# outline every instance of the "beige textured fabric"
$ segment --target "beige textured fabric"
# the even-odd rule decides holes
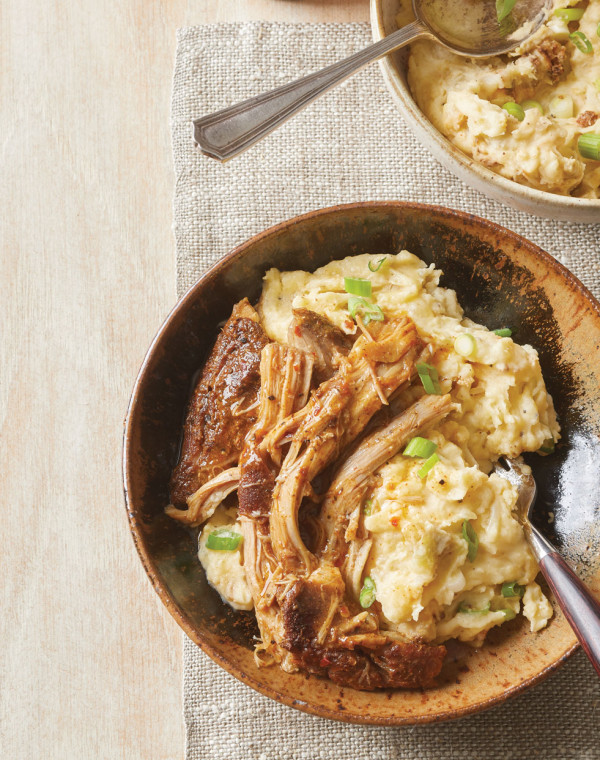
[[[297,25],[252,23],[189,28],[179,30],[172,109],[173,146],[176,176],[175,219],[179,295],[192,285],[203,270],[233,247],[266,227],[308,210],[357,200],[399,199],[442,204],[486,217],[521,233],[557,257],[599,296],[600,292],[600,225],[581,225],[542,220],[508,209],[468,188],[425,153],[395,109],[375,64],[326,96],[247,153],[224,165],[203,157],[191,140],[191,119],[319,68],[370,42],[368,25]],[[185,641],[184,706],[187,731],[187,760],[467,760],[508,760],[533,757],[572,760],[600,758],[600,687],[592,668],[581,653],[541,686],[487,713],[448,724],[391,729],[336,724],[283,707],[255,693],[216,666],[189,641]]]

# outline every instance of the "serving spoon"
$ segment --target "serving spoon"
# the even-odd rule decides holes
[[[494,466],[494,471],[511,482],[519,490],[515,514],[523,528],[526,537],[538,562],[541,571],[552,591],[554,596],[596,671],[600,676],[600,603],[591,595],[590,591],[567,564],[556,549],[531,522],[530,518],[537,492],[536,484],[530,470],[517,460],[505,459]]]
[[[420,38],[428,38],[436,41],[458,54],[474,58],[485,57],[506,53],[529,39],[547,18],[553,0],[451,0],[412,0],[415,20],[392,34],[349,57],[312,74],[194,121],[194,138],[204,154],[222,161],[228,160],[249,148],[320,96],[370,63]]]

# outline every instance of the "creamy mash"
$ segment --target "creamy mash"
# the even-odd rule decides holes
[[[268,271],[258,309],[264,329],[271,339],[285,343],[293,308],[307,308],[324,316],[347,333],[354,334],[358,328],[349,315],[343,277],[368,278],[372,284],[372,298],[387,317],[409,315],[432,352],[427,362],[438,370],[441,392],[450,394],[457,408],[445,420],[422,434],[437,445],[439,460],[424,479],[417,474],[424,461],[397,454],[376,472],[361,520],[372,542],[364,574],[373,580],[385,627],[405,635],[438,642],[451,638],[478,643],[492,626],[501,624],[521,611],[528,618],[532,632],[541,629],[552,615],[552,607],[535,581],[538,569],[514,514],[517,490],[506,480],[489,471],[501,455],[514,457],[525,451],[537,451],[547,440],[559,440],[559,429],[551,398],[546,391],[535,349],[498,335],[464,317],[454,291],[438,286],[441,272],[405,250],[387,258],[376,272],[372,272],[382,256],[360,255],[333,262],[312,273]],[[210,551],[205,547],[207,533],[219,525],[236,525],[235,511],[220,509],[204,528],[200,541],[200,558],[210,582],[232,606],[248,610],[252,603],[241,560],[243,545],[235,552]],[[460,334],[470,334],[475,341],[475,350],[467,359],[455,351],[454,342]],[[399,398],[399,407],[407,407],[425,392],[418,380]],[[470,560],[463,530],[467,520],[480,542],[475,557]],[[502,584],[517,582],[522,596],[503,596]]]
[[[436,128],[463,151],[485,166],[507,178],[544,191],[593,199],[600,198],[600,161],[583,158],[578,149],[578,138],[585,133],[600,134],[600,0],[554,0],[554,10],[574,8],[584,11],[580,20],[569,22],[554,14],[528,43],[513,54],[481,60],[457,56],[436,43],[422,40],[411,45],[408,69],[408,82],[417,103]],[[525,107],[522,121],[502,107],[510,101]],[[397,19],[400,26],[407,23],[408,14],[405,7]],[[589,52],[582,52],[570,37],[574,31],[582,34],[574,40]]]

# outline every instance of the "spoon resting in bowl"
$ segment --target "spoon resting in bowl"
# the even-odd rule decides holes
[[[521,525],[543,575],[551,589],[556,600],[599,676],[600,676],[600,604],[592,595],[589,590],[562,558],[557,550],[531,522],[530,518],[537,492],[536,484],[530,470],[518,460],[504,459],[502,463],[497,463],[494,468],[495,473],[505,478],[517,488],[518,496],[515,514]]]
[[[194,139],[205,155],[225,161],[241,153],[259,141],[313,101],[370,63],[420,38],[433,39],[458,54],[469,57],[487,57],[506,53],[522,44],[534,34],[546,19],[552,5],[551,0],[412,0],[415,20],[392,34],[345,59],[307,76],[194,121]]]

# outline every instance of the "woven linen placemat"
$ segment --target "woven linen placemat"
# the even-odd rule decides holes
[[[311,106],[250,151],[224,165],[204,157],[191,140],[191,120],[329,64],[370,42],[368,24],[305,25],[246,23],[179,29],[172,102],[172,128],[176,183],[174,204],[178,292],[180,296],[196,281],[201,272],[236,245],[275,223],[314,209],[346,202],[397,199],[445,205],[489,218],[529,238],[560,260],[599,297],[600,293],[600,224],[584,225],[539,219],[506,207],[474,191],[439,165],[417,142],[395,108],[375,64]],[[450,723],[406,728],[384,728],[339,724],[311,716],[273,702],[240,683],[217,666],[189,640],[184,641],[184,707],[187,737],[186,760],[495,760],[538,757],[556,760],[587,760],[600,757],[600,689],[597,676],[581,652],[540,686],[490,711]]]

